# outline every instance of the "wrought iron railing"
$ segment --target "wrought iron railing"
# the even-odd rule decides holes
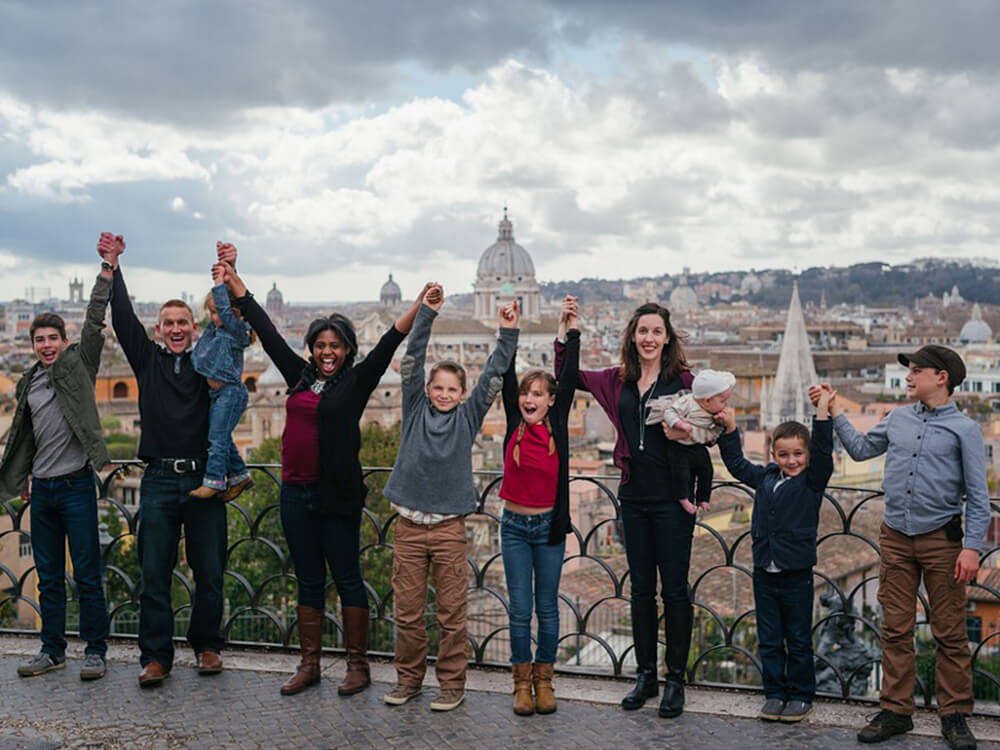
[[[838,486],[829,487],[821,511],[813,633],[820,694],[869,699],[877,695],[880,678],[878,582],[878,530],[883,500],[880,491]],[[570,479],[574,528],[568,541],[560,592],[560,644],[558,670],[617,677],[634,668],[628,605],[629,585],[614,476],[576,476]],[[688,672],[694,684],[760,687],[752,592],[749,526],[752,492],[733,482],[718,482],[713,490],[713,511],[697,522],[690,577],[696,614]],[[226,573],[224,630],[231,643],[290,649],[296,645],[294,570],[280,526],[278,509],[279,465],[252,464],[257,485],[229,506],[229,555]],[[499,472],[476,472],[480,493],[479,510],[467,518],[469,537],[469,661],[482,665],[506,665],[509,656],[506,589],[499,546]],[[112,635],[135,636],[138,622],[139,570],[133,544],[139,520],[137,499],[142,463],[124,461],[100,481],[102,540]],[[366,468],[365,479],[371,490],[362,521],[362,567],[372,615],[370,645],[374,653],[391,654],[393,640],[391,558],[395,517],[381,493],[390,468]],[[30,554],[30,503],[4,502],[5,518],[0,518],[0,624],[5,631],[38,631],[36,582]],[[993,712],[1000,697],[1000,573],[970,585],[968,621],[978,710]],[[917,693],[926,705],[932,704],[934,646],[927,619],[929,604],[921,591],[917,622]],[[182,560],[174,572],[175,631],[179,638],[185,631],[195,584]],[[1000,568],[1000,503],[993,501],[990,541],[980,557],[984,568]],[[334,649],[343,645],[335,587],[330,582],[325,644]],[[432,592],[427,618],[433,652],[437,642]],[[72,575],[67,573],[71,627],[75,611]]]

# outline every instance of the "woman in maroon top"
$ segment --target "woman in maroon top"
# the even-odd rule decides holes
[[[686,363],[681,342],[671,324],[668,310],[654,302],[638,307],[623,331],[620,367],[578,372],[577,387],[592,393],[618,431],[613,457],[622,474],[618,493],[629,571],[634,654],[637,664],[637,683],[621,702],[625,710],[639,709],[647,698],[658,695],[657,664],[657,612],[656,589],[658,571],[664,605],[667,673],[664,692],[658,715],[669,719],[683,712],[685,677],[693,617],[688,575],[695,516],[688,514],[671,496],[671,471],[667,459],[667,441],[685,435],[666,426],[645,426],[649,401],[690,387],[693,379]],[[557,341],[556,367],[565,355]]]
[[[395,322],[359,364],[353,365],[358,346],[352,321],[338,313],[312,321],[304,338],[310,357],[306,361],[289,346],[231,266],[225,266],[226,281],[245,320],[250,323],[289,387],[282,444],[281,522],[294,564],[298,590],[298,622],[302,660],[295,674],[280,687],[283,695],[295,694],[319,681],[326,588],[326,569],[328,565],[340,598],[347,659],[347,673],[337,692],[346,696],[363,690],[371,684],[367,656],[369,608],[359,564],[361,511],[366,491],[358,455],[361,443],[359,420],[371,394],[392,360],[393,354],[410,329],[429,284],[421,291],[412,307]]]
[[[525,374],[518,386],[513,361],[505,373],[502,393],[507,422],[503,481],[499,493],[504,502],[501,527],[501,546],[510,605],[509,610],[512,672],[515,686],[513,711],[519,715],[546,714],[556,710],[552,679],[559,632],[558,592],[567,533],[571,530],[569,513],[568,468],[568,414],[572,405],[579,353],[576,298],[565,297],[560,322],[560,335],[567,335],[566,353],[559,374],[559,383],[548,373],[536,369]],[[536,658],[532,664],[530,629],[533,605],[533,593],[538,625]]]

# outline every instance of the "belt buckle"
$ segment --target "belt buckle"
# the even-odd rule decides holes
[[[190,459],[175,459],[173,462],[173,471],[179,474],[194,470],[193,461]],[[187,464],[187,468],[183,468],[185,464]]]

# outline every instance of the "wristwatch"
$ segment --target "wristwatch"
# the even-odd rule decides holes
[[[106,271],[113,272],[115,267],[110,263],[102,259],[101,265],[101,269]]]

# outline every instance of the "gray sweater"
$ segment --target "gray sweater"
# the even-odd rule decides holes
[[[471,454],[474,439],[491,404],[501,389],[503,372],[507,369],[515,353],[519,331],[512,328],[500,328],[498,342],[468,399],[449,412],[441,412],[433,407],[425,392],[425,371],[426,349],[436,312],[426,305],[422,305],[416,317],[401,364],[403,412],[400,446],[393,470],[383,492],[392,503],[424,512],[448,514],[467,514],[476,511],[478,496],[472,477]]]

